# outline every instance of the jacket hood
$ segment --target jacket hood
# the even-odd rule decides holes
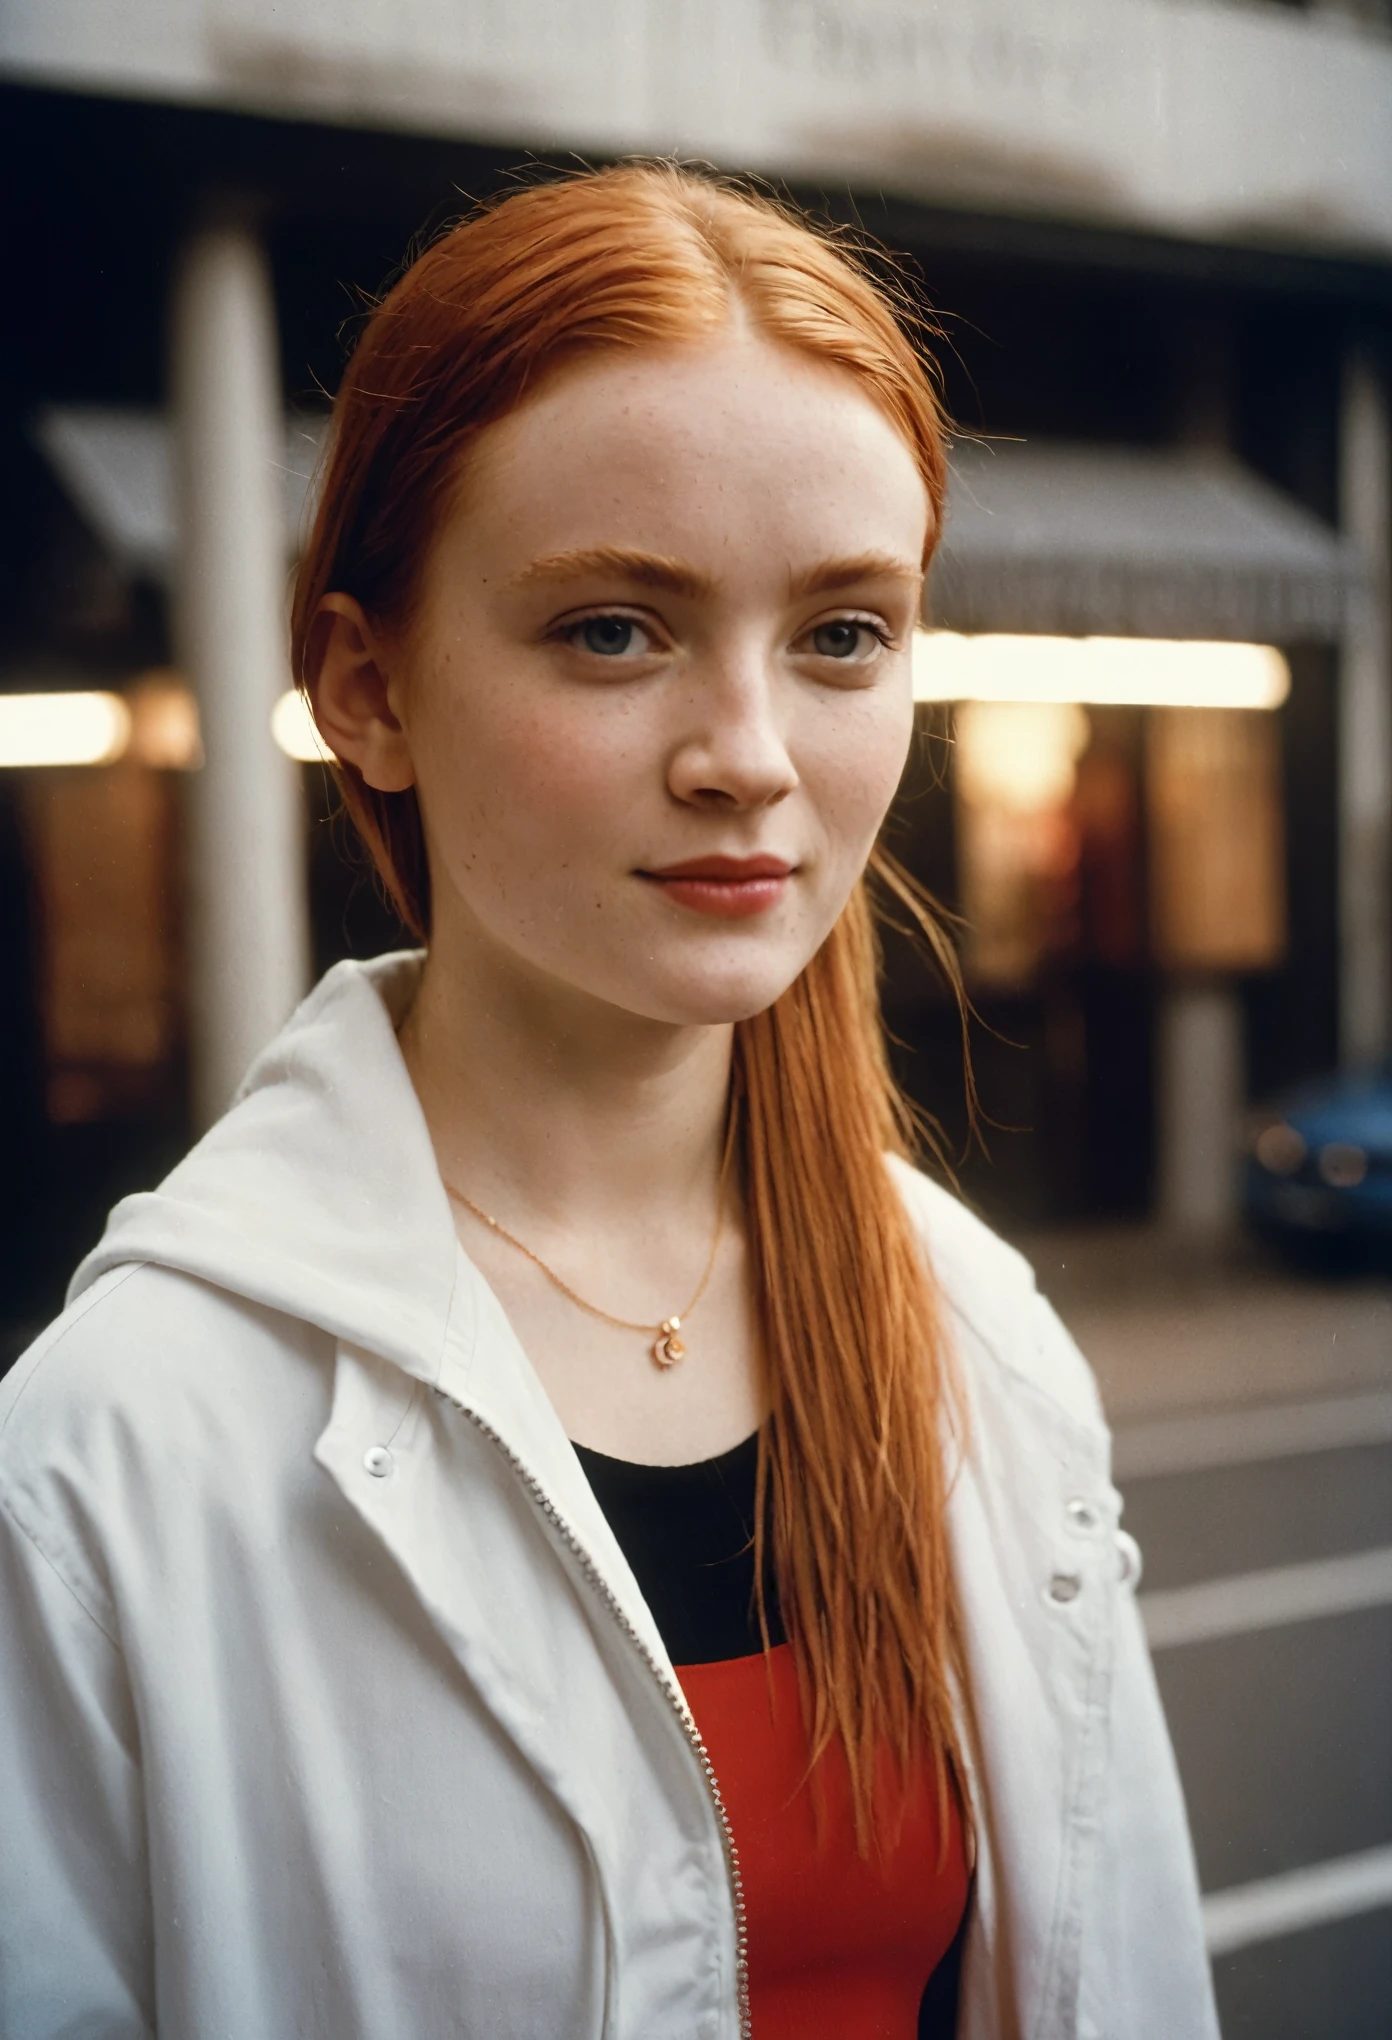
[[[110,1269],[128,1263],[153,1263],[196,1277],[372,1350],[425,1380],[436,1376],[462,1258],[427,1128],[394,1031],[412,996],[422,960],[419,952],[399,952],[366,962],[342,962],[332,969],[253,1064],[229,1110],[155,1191],[128,1196],[113,1209],[101,1241],[79,1266],[68,1291],[71,1303]]]

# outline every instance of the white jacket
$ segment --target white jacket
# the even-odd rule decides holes
[[[734,2040],[741,2033],[740,1906],[716,1793],[659,1633],[554,1412],[492,1293],[460,1249],[392,1023],[417,963],[389,958],[334,969],[255,1066],[236,1105],[157,1192],[126,1199],[74,1281],[69,1306],[0,1387],[0,2033],[8,2040],[161,2034],[168,2040],[602,2040]],[[979,1855],[963,1987],[964,2040],[1214,2040],[1216,2031],[1183,1806],[1131,1591],[1121,1577],[1106,1432],[1088,1370],[1019,1259],[946,1194],[905,1169],[969,1386],[973,1449],[952,1493],[949,1524],[970,1652]]]

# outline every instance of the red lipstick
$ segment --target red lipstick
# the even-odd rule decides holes
[[[786,860],[770,855],[743,857],[710,854],[639,874],[644,880],[660,888],[670,900],[693,911],[719,917],[742,918],[766,911],[783,899],[793,868]]]

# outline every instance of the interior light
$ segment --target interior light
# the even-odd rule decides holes
[[[1090,727],[1084,710],[1074,703],[1029,703],[974,701],[963,704],[956,722],[956,778],[963,799],[973,805],[1004,808],[1019,814],[1031,814],[1065,805],[1074,790],[1077,760],[1088,746]]]
[[[1274,709],[1284,701],[1291,687],[1288,663],[1279,650],[1268,645],[1215,641],[960,633],[917,630],[913,648],[914,698],[921,701],[996,701],[1124,706]]]
[[[204,762],[197,705],[191,690],[178,673],[170,669],[152,669],[131,686],[127,695],[132,715],[132,730],[128,755],[145,766],[161,770],[197,770]]]
[[[298,689],[289,689],[278,698],[271,716],[271,729],[275,742],[288,757],[300,762],[332,763],[332,756],[319,733],[305,698]]]
[[[124,753],[131,735],[132,717],[124,698],[109,692],[59,692],[0,694],[0,768],[100,765],[114,761]]]

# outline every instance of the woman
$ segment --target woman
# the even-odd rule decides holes
[[[943,504],[944,437],[931,385],[893,307],[852,259],[781,209],[668,167],[632,167],[520,191],[437,242],[368,322],[340,393],[320,510],[297,582],[293,653],[355,821],[423,952],[335,969],[256,1064],[231,1110],[157,1193],[127,1199],[75,1280],[70,1307],[4,1388],[6,1850],[0,2025],[6,2034],[642,2036],[1078,2035],[1183,2040],[1215,2033],[1184,1816],[1117,1534],[1105,1432],[1088,1372],[1017,1257],[908,1165],[879,1032],[866,872],[911,739],[910,641]]]

